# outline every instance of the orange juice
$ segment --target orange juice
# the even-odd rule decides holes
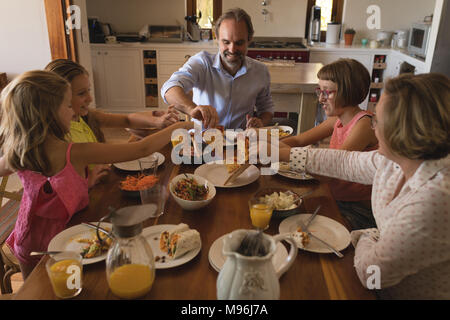
[[[269,224],[272,214],[272,208],[266,204],[258,203],[259,204],[255,204],[251,205],[250,210],[250,215],[253,226],[260,229],[265,229]]]
[[[175,146],[183,141],[183,137],[181,136],[177,138],[179,139],[177,140],[171,140],[172,146],[175,147]]]
[[[76,260],[72,259],[66,259],[64,260],[58,261],[51,265],[48,273],[56,296],[63,298],[68,298],[76,296],[81,290],[81,278],[80,281],[80,286],[77,288],[69,288],[70,283],[72,283],[71,279],[68,278],[77,276],[81,277],[82,266],[80,262]],[[74,266],[72,265],[80,267],[79,268],[80,273],[78,275],[74,273],[70,269],[68,273],[69,266]]]
[[[109,286],[112,292],[117,296],[126,299],[134,299],[142,296],[149,292],[152,286],[154,279],[154,271],[148,265],[132,264],[128,264],[119,267],[113,271],[109,278]]]

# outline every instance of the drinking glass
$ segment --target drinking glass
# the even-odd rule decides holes
[[[272,205],[265,202],[259,197],[253,196],[249,201],[250,219],[251,217],[252,224],[256,229],[261,230],[265,230],[269,227],[269,223],[272,215],[273,209]]]
[[[152,217],[157,217],[163,214],[166,200],[167,199],[168,191],[166,186],[159,182],[156,183],[156,184],[150,187],[140,190],[140,196],[142,205],[155,206],[155,211]]]
[[[51,256],[46,263],[46,269],[55,294],[59,298],[66,299],[75,297],[82,291],[82,258],[80,254],[76,252],[66,251]]]
[[[154,154],[152,154],[148,156],[143,158],[138,159],[141,174],[143,175],[146,171],[152,175],[156,175],[157,170],[158,166],[158,157]]]

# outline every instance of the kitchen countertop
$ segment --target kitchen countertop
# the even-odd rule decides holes
[[[287,93],[290,91],[294,93],[302,92],[312,93],[317,86],[318,82],[317,73],[323,67],[323,63],[298,63],[293,66],[271,66],[270,64],[266,64],[269,70],[271,78],[271,90],[276,93],[281,90],[282,92]]]
[[[308,49],[312,52],[349,52],[356,53],[379,54],[384,54],[395,53],[402,56],[407,62],[409,60],[415,63],[424,64],[424,60],[413,56],[409,55],[405,49],[394,49],[390,47],[386,47],[372,48],[371,49],[369,45],[363,46],[360,44],[356,44],[348,46],[343,43],[335,44],[329,44],[322,42],[312,46],[308,45]]]
[[[204,48],[211,49],[218,48],[217,40],[211,40],[207,41],[200,41],[196,42],[188,41],[169,43],[161,42],[120,42],[112,44],[113,43],[90,43],[91,48],[142,48],[142,49],[147,48],[170,48],[174,49],[175,48]]]

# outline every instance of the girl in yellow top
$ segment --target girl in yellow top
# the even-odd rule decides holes
[[[101,128],[133,128],[137,129],[142,128],[155,127],[161,129],[177,122],[178,118],[176,111],[169,107],[168,112],[158,111],[150,111],[126,114],[117,114],[105,113],[89,107],[92,100],[90,92],[90,86],[89,75],[86,69],[78,63],[65,59],[58,59],[51,62],[46,66],[45,70],[54,72],[66,79],[71,85],[72,96],[71,105],[74,112],[74,116],[71,122],[70,131],[70,139],[74,142],[80,143],[87,142],[106,142]],[[90,166],[90,185],[95,184],[100,178],[108,173],[109,165],[97,165],[95,166]]]

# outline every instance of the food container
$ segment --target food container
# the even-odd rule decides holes
[[[295,208],[282,210],[283,209],[278,209],[274,208],[272,214],[272,218],[285,218],[298,213],[299,212],[299,208],[302,203],[302,200],[300,196],[296,193],[288,189],[278,188],[266,188],[259,191],[255,194],[255,197],[264,197],[264,196],[273,194],[275,192],[281,192],[289,194],[294,196],[294,200]]]
[[[152,250],[146,239],[142,235],[142,222],[153,216],[155,210],[150,210],[149,206],[138,205],[122,208],[116,211],[112,211],[109,215],[99,221],[110,218],[113,225],[113,230],[114,240],[108,252],[106,260],[106,274],[109,287],[112,293],[117,296],[124,299],[135,299],[143,296],[149,292],[152,287],[155,277],[155,264]]]
[[[216,190],[213,184],[204,178],[200,176],[193,174],[180,174],[172,179],[169,186],[169,189],[172,196],[179,206],[186,210],[196,210],[204,207],[208,205],[212,201],[216,194]],[[194,201],[188,200],[183,199],[176,195],[174,191],[177,183],[181,180],[187,178],[193,178],[199,185],[203,185],[208,188],[208,192],[207,196],[205,200],[198,200]]]

